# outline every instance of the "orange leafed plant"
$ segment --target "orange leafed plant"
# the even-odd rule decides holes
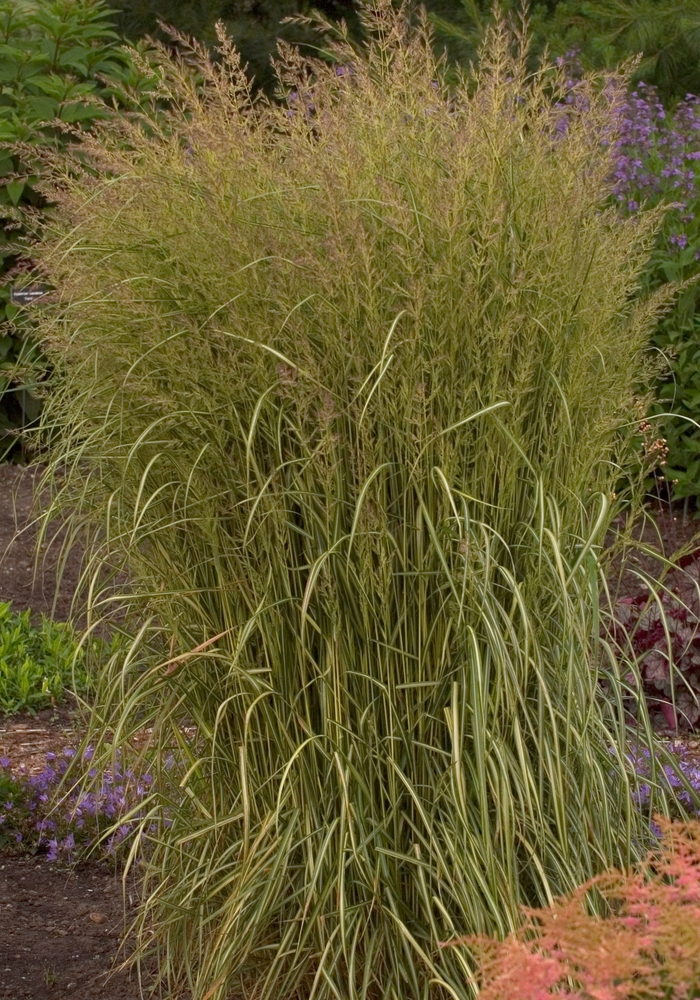
[[[632,872],[612,871],[584,883],[572,894],[543,909],[524,909],[524,926],[502,941],[484,937],[468,937],[448,944],[467,947],[478,961],[477,981],[480,988],[480,1000],[538,1000],[555,995],[591,1000],[621,1000],[662,997],[671,1000],[700,996],[700,822],[676,823],[657,818],[663,836],[660,845]]]

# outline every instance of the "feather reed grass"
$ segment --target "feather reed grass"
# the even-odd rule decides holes
[[[237,56],[223,36],[215,64],[195,48],[179,62],[162,52],[162,93],[168,108],[155,122],[123,115],[98,124],[76,153],[45,157],[56,217],[38,254],[40,271],[60,292],[39,320],[53,372],[43,429],[56,440],[47,481],[55,489],[51,514],[71,510],[73,531],[89,537],[92,624],[115,592],[109,581],[126,566],[130,585],[115,589],[138,629],[129,651],[114,657],[103,673],[92,725],[100,754],[107,727],[119,744],[138,726],[152,725],[157,747],[178,747],[175,766],[157,765],[140,925],[142,949],[156,952],[165,981],[201,1000],[236,996],[398,1000],[470,995],[469,968],[461,949],[438,950],[438,942],[469,933],[507,933],[517,924],[519,903],[544,904],[610,865],[626,865],[643,852],[648,822],[637,806],[624,714],[625,672],[599,635],[600,551],[625,479],[634,499],[635,435],[655,369],[647,344],[663,300],[639,298],[640,277],[660,221],[655,211],[624,220],[609,206],[612,140],[622,91],[613,80],[584,79],[568,104],[566,82],[555,66],[528,74],[526,32],[497,21],[483,46],[479,72],[449,92],[426,27],[380,0],[362,12],[369,40],[360,50],[338,35],[332,65],[308,61],[292,48],[280,51],[280,101],[253,100]],[[636,743],[651,739],[642,708]],[[651,795],[647,815],[665,806]]]

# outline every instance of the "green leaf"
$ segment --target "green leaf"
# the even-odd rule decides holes
[[[21,180],[14,180],[9,182],[5,185],[5,189],[13,205],[17,205],[19,202],[25,189],[25,181]]]
[[[38,122],[48,122],[57,117],[59,105],[55,99],[47,97],[33,97],[28,99],[27,104],[33,113],[33,121]]]
[[[72,69],[84,76],[88,76],[88,60],[91,50],[84,45],[75,45],[60,55],[58,65],[64,68]]]
[[[60,119],[70,123],[88,121],[96,119],[104,116],[104,110],[93,104],[72,103],[64,106],[60,111]]]
[[[66,95],[67,90],[70,86],[65,79],[55,74],[50,74],[34,79],[32,82],[33,86],[44,94],[58,101],[64,100]]]

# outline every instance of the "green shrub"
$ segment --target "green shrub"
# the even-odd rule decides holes
[[[687,94],[700,92],[700,0],[585,0],[541,0],[531,5],[533,48],[537,53],[545,47],[557,57],[576,52],[587,69],[607,67],[613,69],[625,61],[639,57],[633,76],[659,88],[665,101],[673,105]],[[477,50],[496,7],[492,0],[462,0],[459,5],[450,0],[430,0],[428,7],[440,40],[447,39],[452,57],[464,65],[475,58]],[[499,9],[509,12],[521,12],[526,5],[519,0],[500,0]]]
[[[75,634],[70,626],[43,617],[39,626],[32,626],[29,611],[12,614],[10,603],[0,603],[0,713],[10,715],[23,710],[35,711],[62,700],[66,688],[80,694],[86,694],[92,686],[84,655],[77,643]]]
[[[37,418],[40,406],[32,387],[32,374],[36,353],[30,336],[13,325],[20,309],[11,302],[10,284],[21,277],[15,273],[25,214],[44,207],[38,187],[37,163],[28,151],[22,156],[17,156],[16,144],[52,146],[64,142],[65,135],[51,123],[57,120],[81,129],[106,113],[106,105],[125,90],[147,92],[150,81],[143,79],[112,29],[111,11],[99,0],[0,0],[0,82],[3,90],[0,100],[0,274],[5,280],[0,285],[0,323],[6,323],[0,334],[0,460],[23,446],[18,431]]]
[[[162,59],[172,98],[162,131],[131,116],[98,124],[77,155],[53,159],[49,196],[58,203],[52,238],[37,248],[42,276],[60,290],[60,301],[42,312],[43,343],[55,369],[45,424],[61,431],[46,485],[54,485],[53,514],[69,508],[93,555],[93,615],[114,591],[97,586],[103,569],[129,568],[121,596],[141,631],[129,651],[113,657],[101,675],[94,727],[97,760],[108,752],[102,733],[121,746],[138,726],[151,725],[156,746],[180,748],[173,767],[162,752],[144,835],[157,825],[147,857],[141,940],[171,986],[185,985],[196,1000],[221,1000],[228,995],[405,998],[468,994],[461,956],[437,943],[463,932],[505,932],[516,924],[520,902],[544,903],[610,864],[628,864],[642,848],[649,826],[637,805],[621,704],[630,664],[617,665],[599,636],[599,549],[622,500],[613,491],[638,463],[635,442],[657,356],[647,346],[663,300],[639,298],[640,280],[662,216],[651,211],[629,221],[610,207],[611,140],[622,95],[610,81],[585,80],[568,106],[565,77],[552,67],[529,79],[522,46],[499,23],[488,33],[478,80],[448,92],[427,35],[384,0],[364,15],[372,42],[359,52],[338,41],[335,66],[308,64],[290,49],[280,70],[287,103],[250,102],[246,81],[225,42],[216,65],[200,60],[201,92],[184,64]],[[652,774],[646,819],[660,804]],[[641,706],[637,743],[652,738]]]
[[[305,25],[289,23],[289,19],[308,14],[312,10],[320,11],[323,16],[333,19],[346,18],[352,26],[357,20],[353,0],[320,0],[314,3],[303,0],[201,0],[196,5],[189,0],[120,0],[114,5],[116,23],[119,30],[133,40],[145,35],[169,38],[159,25],[166,24],[213,47],[216,43],[216,23],[222,21],[241,54],[255,85],[271,92],[277,84],[271,63],[279,38],[289,43],[304,43],[315,51],[320,41]]]

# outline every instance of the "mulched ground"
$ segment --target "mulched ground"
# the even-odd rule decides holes
[[[25,713],[9,717],[0,716],[0,758],[5,757],[11,761],[13,774],[21,769],[25,775],[36,775],[46,767],[46,754],[79,745],[83,730],[81,719],[69,706],[63,705],[55,708],[43,710],[34,715]]]
[[[109,869],[97,863],[84,863],[69,871],[48,863],[43,856],[0,857],[0,1000],[63,1000],[136,1000],[141,996],[135,973],[118,969],[122,956],[120,949],[127,915],[135,900],[124,894],[122,883]]]
[[[32,519],[34,486],[39,474],[34,470],[15,465],[0,465],[0,601],[12,601],[14,612],[30,609],[37,615],[44,614],[60,620],[69,620],[72,600],[80,574],[81,558],[77,551],[71,553],[58,587],[54,571],[59,552],[59,544],[52,543],[40,552],[39,573],[35,571],[35,551],[36,529]]]

